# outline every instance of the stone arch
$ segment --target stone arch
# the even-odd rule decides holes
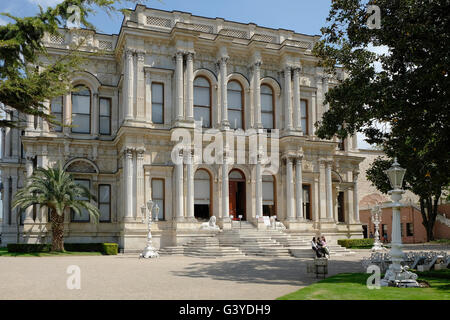
[[[85,85],[90,89],[92,93],[96,93],[98,92],[101,85],[101,83],[96,76],[91,73],[87,71],[79,71],[81,72],[76,72],[74,76],[71,79],[72,84],[73,86],[80,85]]]
[[[243,88],[245,94],[249,90],[250,84],[248,80],[243,74],[239,73],[231,73],[233,74],[229,74],[227,78],[227,83],[234,80],[239,82]]]
[[[344,182],[343,178],[341,176],[338,172],[332,170],[331,173],[332,182],[336,182],[340,183]]]
[[[99,169],[97,165],[92,161],[86,158],[75,158],[70,160],[65,164],[63,168],[68,172],[79,173],[84,173],[99,174]]]
[[[264,84],[268,85],[273,89],[274,93],[276,96],[280,96],[281,94],[281,87],[277,80],[271,77],[264,77],[266,78],[262,78],[260,82],[260,85],[264,85]]]
[[[194,73],[194,79],[201,76],[207,78],[210,82],[213,87],[217,86],[217,78],[215,74],[211,71],[209,69],[205,69],[204,68],[200,69],[197,69]]]

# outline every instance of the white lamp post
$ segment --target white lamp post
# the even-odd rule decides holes
[[[383,248],[380,242],[379,235],[379,225],[381,221],[381,207],[377,204],[371,211],[371,218],[373,223],[375,227],[374,241],[374,245],[371,250],[374,251],[379,251],[383,250]]]
[[[401,264],[404,255],[402,248],[400,216],[400,209],[402,205],[400,202],[402,195],[405,191],[402,188],[403,180],[406,170],[400,167],[395,157],[392,167],[385,171],[390,181],[391,186],[393,190],[389,191],[393,202],[390,206],[393,212],[392,219],[391,249],[390,254],[392,262],[387,271],[384,278],[381,282],[381,286],[417,287],[419,286],[416,280],[418,275],[408,271],[408,267],[403,268]]]
[[[157,251],[153,248],[152,244],[151,225],[153,220],[152,215],[152,211],[154,206],[154,202],[150,199],[147,203],[147,209],[145,205],[144,204],[141,208],[142,213],[143,217],[143,223],[147,217],[148,228],[147,243],[146,247],[142,253],[140,254],[140,258],[155,258],[159,257],[159,255]],[[157,204],[155,205],[155,209],[156,217],[159,217],[158,216],[159,212],[159,208]],[[157,221],[157,218],[155,220]]]

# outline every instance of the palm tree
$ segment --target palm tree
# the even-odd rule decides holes
[[[64,171],[60,165],[56,168],[47,168],[49,169],[39,168],[35,169],[33,175],[27,179],[26,186],[18,191],[15,196],[13,202],[13,208],[19,207],[25,210],[30,206],[38,204],[42,207],[46,207],[50,209],[50,215],[52,234],[52,251],[64,251],[64,215],[67,208],[72,209],[75,214],[80,214],[84,209],[93,217],[95,222],[98,222],[99,212],[98,208],[90,202],[91,199],[96,201],[95,196],[91,194],[86,187],[76,184],[71,174]],[[81,198],[89,200],[80,200]]]

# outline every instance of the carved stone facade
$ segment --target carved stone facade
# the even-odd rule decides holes
[[[1,162],[3,189],[3,243],[16,242],[18,229],[21,242],[49,242],[47,214],[43,208],[33,208],[21,214],[9,208],[13,195],[36,166],[52,166],[60,162],[80,180],[88,181],[92,193],[104,196],[105,221],[95,224],[73,220],[70,214],[66,214],[66,242],[118,242],[123,251],[138,251],[145,247],[147,231],[142,219],[141,207],[150,199],[160,204],[160,220],[152,225],[155,245],[161,247],[181,244],[196,234],[209,231],[200,229],[203,222],[214,216],[220,229],[232,228],[231,217],[239,215],[256,226],[262,224],[262,215],[276,215],[288,232],[310,236],[323,233],[332,241],[338,238],[362,237],[362,228],[359,221],[358,190],[359,165],[363,159],[356,148],[356,139],[349,139],[341,143],[337,140],[320,140],[315,134],[314,122],[320,120],[327,107],[323,102],[325,92],[339,81],[318,69],[311,51],[317,38],[281,29],[275,30],[257,26],[195,16],[187,13],[154,10],[138,5],[124,21],[119,35],[100,35],[86,30],[87,42],[79,49],[88,52],[99,52],[73,80],[74,85],[81,85],[88,89],[90,105],[87,132],[77,134],[70,126],[56,132],[44,122],[28,117],[23,131],[5,128],[4,155]],[[262,133],[269,123],[271,131],[278,130],[280,169],[272,176],[265,175],[263,166],[259,161],[255,164],[197,164],[189,160],[190,155],[180,164],[173,164],[171,154],[175,144],[170,138],[174,130],[182,128],[194,135],[194,119],[198,120],[200,88],[207,88],[209,92],[201,108],[207,104],[210,127],[222,132],[232,132],[235,126]],[[80,37],[80,31],[63,31],[63,39],[45,38],[49,54],[57,55]],[[70,125],[78,115],[72,108],[74,97],[69,94],[62,98],[62,117],[64,124]],[[238,104],[241,114],[235,117],[230,110]],[[244,137],[246,151],[250,148],[250,137]],[[209,197],[197,193],[196,188],[203,188]],[[205,79],[203,87],[196,83],[197,78]],[[102,131],[109,122],[109,133]],[[109,106],[108,113],[103,110],[104,105]],[[231,93],[232,82],[236,89]]]

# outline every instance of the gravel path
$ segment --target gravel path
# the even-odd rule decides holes
[[[134,255],[119,255],[115,256],[39,257],[0,257],[0,299],[161,299],[165,300],[176,299],[200,300],[235,299],[274,299],[317,281],[314,276],[306,273],[306,259],[288,258],[260,258],[256,257],[208,259],[177,256],[164,256],[157,259],[139,259]],[[359,260],[363,255],[359,254],[346,257],[337,257],[331,260],[329,267],[330,274],[345,272],[362,271]],[[69,265],[78,265],[81,271],[81,290],[67,290],[66,282],[69,276],[66,272]]]

